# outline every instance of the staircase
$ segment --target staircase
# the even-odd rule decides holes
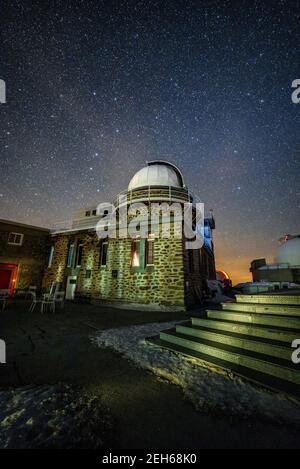
[[[190,322],[178,324],[174,329],[161,332],[159,337],[147,339],[150,342],[168,349],[225,369],[268,387],[300,397],[300,365],[293,364],[291,357],[294,350],[291,346],[293,340],[300,339],[300,296],[268,295],[236,295],[236,302],[222,303],[220,310],[207,310],[205,318],[192,317]]]

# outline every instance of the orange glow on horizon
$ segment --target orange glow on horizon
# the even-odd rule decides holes
[[[252,282],[252,274],[250,271],[251,262],[255,259],[265,258],[267,263],[273,263],[278,247],[275,234],[275,240],[270,240],[264,237],[258,230],[254,233],[241,230],[237,231],[235,237],[232,236],[231,231],[227,230],[225,236],[222,228],[214,232],[215,249],[215,256],[216,270],[221,270],[227,273],[232,281],[233,286],[239,283]]]
[[[250,265],[253,260],[257,258],[264,257],[267,259],[272,259],[272,256],[260,256],[256,253],[241,256],[231,255],[227,252],[222,252],[221,249],[216,249],[216,270],[222,271],[228,274],[233,286],[239,283],[252,282],[252,274],[250,271]]]

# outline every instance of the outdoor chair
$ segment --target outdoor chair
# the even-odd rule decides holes
[[[42,304],[42,303],[45,297],[39,298],[36,297],[36,293],[33,291],[28,291],[28,295],[29,293],[32,298],[32,301],[29,308],[29,312],[33,312],[37,304]]]
[[[33,293],[36,294],[37,286],[31,285],[27,288],[29,289],[27,290],[25,295],[25,299],[27,299],[28,296],[32,296]]]
[[[42,314],[47,311],[47,309],[54,313],[55,311],[55,306],[54,295],[53,297],[50,293],[48,294],[44,294],[41,303],[41,312]]]
[[[53,295],[51,294],[44,295],[44,300],[42,301],[41,308],[41,312],[44,313],[49,308],[50,312],[55,313],[56,303],[58,303],[60,307],[60,309],[63,309],[64,305],[65,293],[64,291],[56,291]]]
[[[57,292],[53,294],[49,293],[43,294],[42,298],[37,298],[35,292],[30,292],[30,293],[32,297],[32,302],[29,309],[29,312],[33,312],[37,304],[41,304],[41,312],[42,314],[48,311],[55,313],[55,307],[57,302],[60,306],[60,310],[64,307],[65,293],[64,291],[57,291]]]
[[[65,296],[65,292],[63,291],[58,291],[54,294],[53,298],[54,304],[54,310],[55,312],[55,307],[56,303],[58,303],[60,307],[60,309],[63,309],[64,305]]]

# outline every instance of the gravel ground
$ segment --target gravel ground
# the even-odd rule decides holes
[[[98,398],[77,387],[66,385],[57,385],[53,386],[40,386],[34,387],[28,386],[8,391],[0,391],[0,447],[4,449],[19,448],[27,449],[76,448],[87,448],[100,449],[108,446],[112,437],[112,425],[109,417]]]

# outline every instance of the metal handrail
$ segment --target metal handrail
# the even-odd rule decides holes
[[[164,200],[167,198],[170,202],[174,199],[186,202],[193,202],[193,197],[190,192],[186,189],[173,188],[172,186],[162,187],[157,187],[145,186],[145,187],[128,191],[123,191],[118,194],[114,201],[114,205],[117,206],[119,205],[119,198],[126,196],[127,198],[127,204],[131,204],[133,201],[142,200],[144,201],[147,200],[150,202],[154,197],[158,199]]]

